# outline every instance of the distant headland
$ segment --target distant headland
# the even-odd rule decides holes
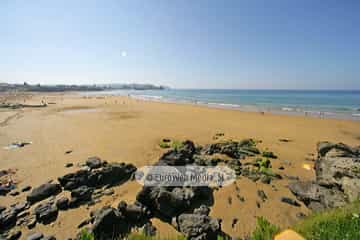
[[[96,91],[115,90],[119,90],[123,89],[126,90],[161,90],[168,89],[168,87],[162,86],[158,86],[151,84],[105,84],[81,85],[65,85],[67,84],[59,85],[46,85],[36,84],[32,85],[25,82],[21,84],[0,83],[0,92],[13,91],[18,91],[41,92],[54,92],[77,91]]]

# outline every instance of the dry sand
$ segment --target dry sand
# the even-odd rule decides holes
[[[151,102],[137,100],[124,97],[96,97],[88,98],[75,94],[52,94],[50,95],[17,96],[17,101],[27,98],[26,102],[40,103],[42,99],[56,103],[40,109],[0,110],[0,169],[14,168],[18,169],[16,176],[20,188],[26,185],[37,186],[49,180],[76,170],[76,163],[82,163],[90,156],[98,156],[110,162],[129,162],[139,167],[155,163],[164,151],[158,145],[162,138],[181,140],[189,139],[199,144],[212,143],[214,134],[221,132],[225,134],[224,139],[235,139],[252,138],[263,141],[259,146],[263,150],[267,148],[278,155],[279,159],[272,161],[273,168],[279,173],[299,177],[304,180],[314,178],[314,171],[304,169],[303,165],[308,164],[312,167],[317,142],[325,140],[355,145],[360,145],[360,122],[346,120],[322,119],[307,117],[252,113],[235,110],[216,109],[191,105]],[[297,221],[296,213],[301,212],[307,214],[308,210],[303,206],[299,208],[282,203],[279,199],[283,196],[294,197],[287,188],[288,179],[275,181],[270,185],[253,182],[243,177],[235,182],[246,202],[240,202],[236,197],[235,185],[225,187],[215,192],[215,201],[211,209],[211,215],[223,219],[222,229],[232,236],[243,236],[252,231],[255,225],[256,216],[264,216],[273,223],[285,227]],[[133,201],[141,186],[135,182],[128,182],[115,188],[115,195],[102,197],[102,202],[90,207],[85,206],[59,213],[58,219],[52,224],[46,226],[39,224],[31,231],[41,231],[46,234],[54,234],[59,240],[75,236],[78,224],[84,219],[88,217],[89,211],[108,204],[116,206],[120,200]],[[169,236],[177,234],[171,226],[158,220],[153,220],[161,236]],[[7,150],[2,147],[15,141],[31,141],[33,144],[20,149]],[[15,197],[0,197],[0,203],[6,206],[25,199],[26,193]],[[256,205],[258,188],[264,190],[269,198],[259,209]],[[239,218],[235,227],[231,228],[232,218]],[[64,168],[65,163],[75,163],[74,168]],[[278,141],[281,137],[293,140],[287,143]],[[68,150],[73,150],[72,154],[64,154]],[[285,170],[276,170],[280,166],[284,166]],[[23,236],[30,230],[24,229]],[[232,197],[232,205],[227,201]],[[276,192],[272,186],[277,187]]]

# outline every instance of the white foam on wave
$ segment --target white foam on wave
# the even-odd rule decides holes
[[[280,109],[283,111],[294,111],[294,109],[289,107],[284,107]]]
[[[234,108],[238,108],[241,106],[237,104],[218,103],[209,102],[209,103],[206,104],[209,105],[223,107]]]
[[[161,96],[151,95],[131,95],[131,97],[140,99],[149,100],[160,100],[164,97]]]

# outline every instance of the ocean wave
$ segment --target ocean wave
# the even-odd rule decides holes
[[[144,100],[149,99],[156,100],[160,100],[164,97],[160,96],[152,95],[132,95],[130,96],[135,98],[142,99],[146,99]]]
[[[352,116],[359,117],[360,117],[360,113],[354,113],[356,114],[352,114]]]
[[[294,109],[289,107],[282,107],[281,110],[284,111],[294,111]]]
[[[210,102],[206,104],[210,105],[224,107],[237,108],[241,107],[240,105],[236,104],[219,103],[216,103]]]

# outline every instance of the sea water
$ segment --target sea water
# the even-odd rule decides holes
[[[147,90],[143,91],[135,90],[118,90],[102,92],[98,94],[125,95],[144,100],[163,101],[173,102],[190,103],[204,105],[215,107],[230,108],[248,111],[270,112],[307,115],[321,117],[348,118],[360,121],[360,90],[249,90],[229,89],[225,90],[215,89],[169,89],[167,90]]]

